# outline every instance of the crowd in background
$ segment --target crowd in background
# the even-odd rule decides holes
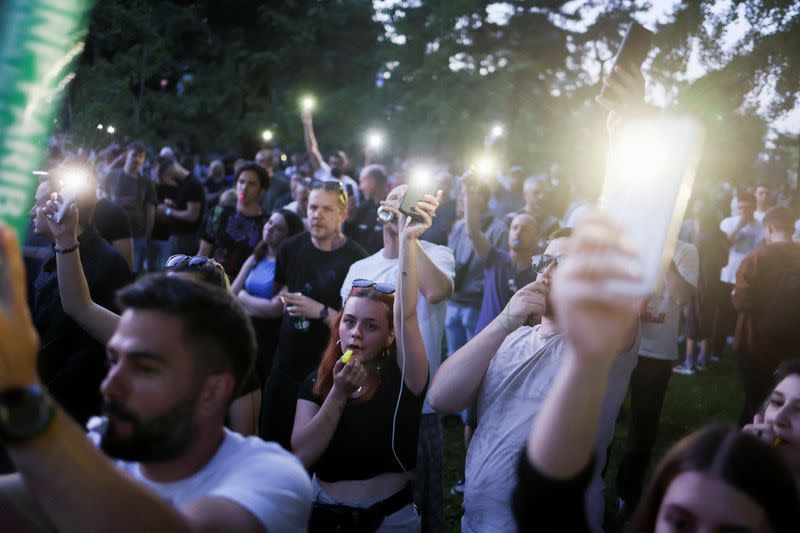
[[[160,418],[124,399],[140,377],[116,378],[130,339],[167,333],[140,325],[130,309],[165,309],[201,339],[238,335],[240,344],[207,351],[247,350],[252,331],[253,373],[246,378],[245,363],[208,363],[212,378],[224,370],[236,376],[235,385],[207,384],[195,391],[199,399],[225,388],[219,409],[230,431],[273,443],[241,485],[267,485],[255,498],[225,479],[217,493],[239,503],[271,531],[303,530],[310,511],[312,531],[444,531],[443,490],[464,494],[463,532],[603,530],[604,469],[619,410],[630,391],[630,426],[616,484],[619,516],[644,532],[665,520],[678,532],[680,521],[722,520],[700,502],[677,502],[665,519],[659,506],[685,472],[710,473],[735,487],[747,502],[729,522],[748,531],[788,531],[798,526],[796,501],[800,477],[800,327],[800,196],[787,182],[748,184],[746,175],[696,187],[675,250],[657,290],[644,301],[613,297],[602,282],[637,275],[621,242],[623,230],[593,210],[600,184],[555,171],[536,174],[512,165],[486,177],[447,161],[433,162],[433,180],[413,217],[398,209],[412,174],[410,163],[379,164],[373,150],[357,162],[339,149],[322,156],[308,111],[302,115],[306,150],[288,155],[271,144],[253,153],[215,158],[134,142],[94,150],[51,148],[32,211],[32,226],[23,247],[31,319],[40,338],[37,371],[48,392],[76,423],[94,428],[109,414],[118,433],[101,448],[128,463],[124,468],[162,495],[172,492],[136,465],[181,457],[181,446],[165,458],[147,447],[195,442],[203,434],[195,403],[174,406]],[[718,427],[690,436],[655,475],[665,486],[644,489],[667,385],[673,374],[692,376],[732,353],[736,357],[745,396],[739,431]],[[461,415],[467,454],[463,478],[453,488],[443,487],[442,413]],[[65,173],[77,168],[86,174],[85,188],[60,223],[53,222]],[[769,473],[784,494],[765,503],[761,481],[737,475],[747,461]],[[225,458],[213,454],[217,472],[236,461],[252,440],[233,441],[225,432]],[[225,290],[249,324],[243,326],[226,315]],[[12,458],[24,475],[28,467],[12,449]],[[126,422],[141,440],[124,439]],[[195,488],[174,501],[191,501]],[[48,507],[50,520],[67,520]],[[762,514],[746,515],[750,503]]]

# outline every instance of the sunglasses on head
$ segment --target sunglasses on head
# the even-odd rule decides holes
[[[380,283],[376,282],[366,279],[357,279],[353,281],[352,287],[357,288],[374,288],[377,292],[388,295],[395,293],[395,288],[393,284],[387,283]]]
[[[555,264],[556,267],[565,259],[565,255],[555,256],[547,254],[540,254],[532,257],[532,267],[535,272],[540,273],[544,272],[551,264]]]
[[[309,189],[313,189],[322,188],[328,191],[331,191],[344,193],[344,188],[343,183],[339,181],[334,179],[329,179],[307,178],[306,182],[309,188]]]
[[[211,259],[203,256],[190,256],[183,254],[177,254],[168,258],[165,264],[166,268],[174,269],[186,265],[193,270],[200,270],[209,264],[213,264]]]

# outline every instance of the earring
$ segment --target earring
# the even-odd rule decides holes
[[[336,341],[336,345],[341,346],[341,339],[340,339]]]

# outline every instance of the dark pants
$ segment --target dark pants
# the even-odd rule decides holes
[[[262,391],[262,401],[259,426],[259,436],[264,440],[277,442],[287,450],[291,450],[290,443],[300,383],[296,378],[283,371],[276,361]]]
[[[734,287],[732,284],[721,282],[720,294],[718,300],[718,308],[714,323],[710,349],[712,355],[721,356],[725,347],[727,337],[734,335],[736,324],[738,314],[733,306],[731,295]]]
[[[662,406],[674,361],[654,359],[640,355],[630,381],[630,401],[631,415],[626,449],[620,464],[616,481],[618,496],[627,502],[630,508],[634,508],[641,494],[643,481],[649,463],[656,438]]]
[[[444,533],[445,527],[443,492],[444,488],[443,479],[443,433],[439,413],[430,413],[421,416],[415,473],[414,490],[414,500],[421,515],[422,533]]]

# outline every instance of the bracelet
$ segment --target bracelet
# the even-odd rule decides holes
[[[77,243],[72,246],[65,248],[61,249],[56,246],[54,246],[54,251],[58,254],[66,254],[71,253],[78,249],[80,244],[79,242],[75,242]]]

